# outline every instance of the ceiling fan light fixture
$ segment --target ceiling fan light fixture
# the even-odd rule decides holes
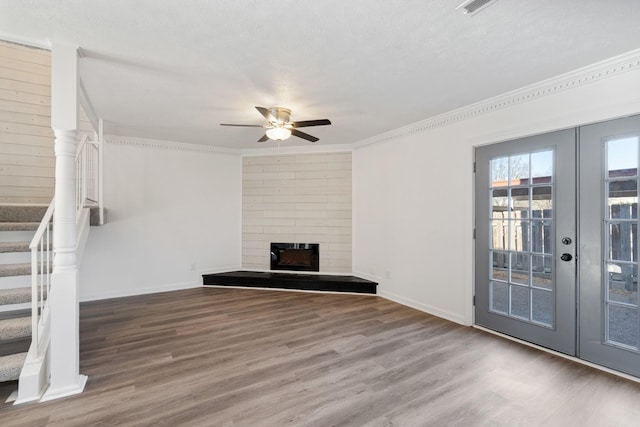
[[[265,134],[257,141],[261,143],[269,139],[279,141],[285,140],[293,136],[315,143],[319,138],[299,130],[298,128],[331,125],[331,121],[327,119],[322,119],[298,121],[290,121],[290,116],[291,110],[280,107],[264,108],[266,107],[255,106],[256,110],[263,116],[267,123],[262,125],[254,124],[243,124],[221,123],[221,126],[253,127],[266,128]]]
[[[266,134],[270,139],[275,140],[284,140],[288,139],[291,135],[291,130],[283,127],[276,127],[266,130]]]

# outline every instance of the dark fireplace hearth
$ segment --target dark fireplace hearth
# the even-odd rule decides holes
[[[319,272],[319,244],[311,243],[271,243],[270,252],[270,257],[271,261],[270,266],[271,270],[282,270],[305,271],[310,271]]]

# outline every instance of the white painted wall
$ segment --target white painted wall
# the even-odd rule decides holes
[[[107,210],[105,226],[91,228],[81,268],[80,284],[82,301],[147,293],[198,286],[202,284],[201,274],[228,269],[238,269],[241,264],[241,204],[242,162],[240,154],[230,154],[206,147],[146,140],[115,138],[111,137],[105,148],[105,205]]]
[[[604,71],[590,70],[490,100],[481,104],[375,138],[370,145],[364,145],[354,151],[353,213],[354,235],[354,273],[380,282],[378,293],[388,298],[463,324],[472,324],[473,266],[473,179],[472,166],[474,146],[640,113],[640,74],[638,58],[632,58],[624,66],[614,65]]]

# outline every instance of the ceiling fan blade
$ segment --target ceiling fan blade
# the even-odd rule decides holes
[[[258,140],[257,142],[264,142],[270,139],[269,138],[266,134],[264,135],[259,139]]]
[[[316,126],[331,125],[331,124],[330,120],[326,119],[321,119],[317,120],[313,120],[301,121],[292,122],[291,125],[295,128],[307,127]]]
[[[271,113],[269,109],[263,107],[255,106],[255,107],[258,111],[269,123],[277,121],[277,120]]]
[[[227,126],[244,127],[264,127],[264,125],[259,125],[241,124],[230,124],[222,123],[219,125],[223,126]]]
[[[315,142],[319,140],[320,139],[313,136],[295,129],[291,129],[292,136],[293,135],[303,139],[307,140],[311,142]]]

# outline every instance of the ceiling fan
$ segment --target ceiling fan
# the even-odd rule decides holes
[[[221,123],[220,126],[257,127],[261,127],[266,129],[265,135],[260,138],[257,142],[264,142],[269,139],[281,141],[287,139],[292,135],[313,142],[317,141],[320,139],[298,130],[298,128],[315,126],[330,125],[330,120],[326,119],[299,121],[292,122],[290,119],[291,110],[280,107],[275,107],[267,108],[255,106],[259,113],[266,119],[267,123],[263,125],[241,124],[231,124]]]

